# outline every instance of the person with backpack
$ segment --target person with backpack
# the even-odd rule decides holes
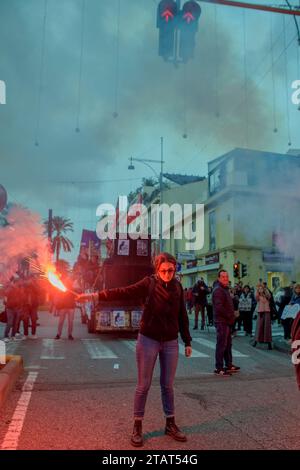
[[[178,360],[178,334],[179,332],[185,345],[185,357],[190,357],[192,353],[188,316],[186,310],[182,286],[175,276],[176,268],[176,260],[170,253],[160,253],[154,260],[155,275],[146,277],[140,281],[127,287],[103,290],[96,295],[100,301],[122,300],[129,299],[140,300],[144,305],[136,347],[136,354],[138,373],[138,381],[135,393],[134,404],[134,423],[131,444],[136,447],[143,446],[142,424],[148,392],[150,388],[154,369],[158,356],[160,361],[160,376],[161,394],[163,409],[166,419],[165,433],[177,441],[185,442],[187,438],[175,423],[174,393],[173,386]],[[95,293],[78,295],[77,300],[82,301],[95,299]]]

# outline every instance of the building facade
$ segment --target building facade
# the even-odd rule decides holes
[[[256,285],[260,278],[267,282],[269,287],[273,290],[280,286],[288,285],[291,281],[300,279],[300,263],[299,258],[300,248],[298,238],[300,226],[299,213],[300,191],[299,187],[300,175],[300,155],[296,152],[280,154],[238,148],[208,163],[208,175],[206,193],[204,188],[196,195],[184,197],[187,202],[205,203],[204,245],[202,249],[193,253],[184,252],[185,240],[176,240],[172,228],[170,240],[164,241],[164,249],[171,252],[177,257],[183,285],[187,287],[193,285],[199,277],[203,277],[210,286],[216,278],[219,269],[225,269],[229,272],[231,283],[237,282],[242,276],[244,284]],[[234,263],[239,263],[240,277],[234,277]],[[190,185],[186,184],[185,191],[188,195]],[[171,200],[179,199],[172,195]]]

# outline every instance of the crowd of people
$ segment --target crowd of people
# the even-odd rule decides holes
[[[43,282],[38,274],[26,274],[19,272],[12,276],[9,282],[2,288],[0,297],[4,300],[5,311],[3,311],[2,320],[6,324],[4,332],[4,341],[8,342],[12,340],[25,340],[28,338],[37,339],[37,329],[38,309],[39,305],[49,302],[49,309],[52,314],[59,317],[57,333],[54,339],[60,339],[62,334],[63,326],[66,319],[68,320],[68,332],[67,337],[73,341],[73,328],[75,308],[78,304],[76,304],[76,293],[97,289],[101,285],[102,279],[98,256],[94,255],[89,258],[87,253],[81,253],[73,267],[72,272],[64,262],[58,262],[56,267],[63,283],[68,288],[68,292],[62,292],[48,283]],[[85,309],[80,306],[82,316]]]
[[[57,334],[55,339],[60,339],[65,319],[68,318],[68,338],[72,340],[73,325],[76,302],[74,293],[75,285],[75,280],[73,274],[65,272],[61,274],[61,280],[66,287],[72,291],[63,292],[47,283],[43,282],[39,276],[31,275],[25,277],[16,273],[5,286],[1,290],[1,295],[5,309],[1,314],[2,316],[1,321],[6,324],[4,331],[4,342],[19,340],[33,339],[37,339],[38,313],[39,306],[48,302],[50,306],[49,311],[59,317]]]
[[[34,275],[24,278],[16,275],[11,278],[9,283],[3,290],[2,294],[5,299],[5,303],[6,325],[4,333],[4,341],[7,342],[11,339],[27,339],[29,335],[29,325],[31,328],[31,339],[37,339],[36,331],[38,316],[38,307],[40,303],[40,297],[41,293],[39,287],[37,279]],[[21,336],[20,331],[21,323],[23,323],[23,336]]]
[[[232,286],[230,282],[228,287],[230,295],[233,301],[234,309],[235,321],[231,329],[232,336],[236,336],[237,332],[243,330],[246,336],[253,337],[253,320],[257,320],[256,325],[255,338],[253,346],[260,342],[268,343],[270,350],[272,340],[271,327],[272,323],[276,322],[282,324],[285,339],[290,341],[293,318],[281,319],[284,309],[288,305],[300,304],[300,284],[294,282],[289,286],[282,289],[280,297],[276,298],[265,282],[260,279],[255,288],[253,286],[245,285],[241,281]],[[200,329],[204,331],[205,325],[210,326],[214,325],[213,315],[212,294],[215,285],[209,286],[205,283],[203,278],[200,278],[193,287],[184,289],[186,308],[190,316],[194,310],[194,330],[199,329],[199,313],[201,317]]]

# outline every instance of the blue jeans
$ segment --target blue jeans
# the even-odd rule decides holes
[[[19,322],[20,314],[20,310],[17,308],[6,308],[7,318],[7,322],[5,330],[4,337],[8,339],[11,328],[12,330],[12,335],[10,336],[14,337],[17,332],[17,330]]]
[[[148,393],[152,380],[153,372],[158,354],[160,362],[160,378],[161,394],[163,409],[166,417],[173,416],[175,411],[174,404],[174,395],[173,384],[177,367],[178,359],[178,340],[160,342],[139,334],[136,347],[136,356],[138,372],[138,382],[135,393],[134,406],[134,417],[142,418],[144,415],[146,402]]]
[[[216,363],[216,369],[220,370],[224,368],[224,361],[226,367],[232,366],[232,348],[231,327],[224,323],[216,323],[216,328],[217,340],[215,357]]]

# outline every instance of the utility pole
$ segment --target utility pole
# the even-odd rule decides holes
[[[164,140],[162,136],[160,139],[160,160],[156,159],[152,159],[132,158],[134,157],[129,158],[130,164],[128,167],[129,170],[134,170],[135,168],[132,162],[136,161],[144,164],[153,171],[159,183],[160,197],[160,207],[163,202],[163,166],[164,162],[163,157],[164,150],[163,145],[164,147]],[[163,251],[162,227],[162,213],[160,209],[159,220],[159,247],[160,251]],[[158,173],[149,163],[160,163],[160,173]]]

